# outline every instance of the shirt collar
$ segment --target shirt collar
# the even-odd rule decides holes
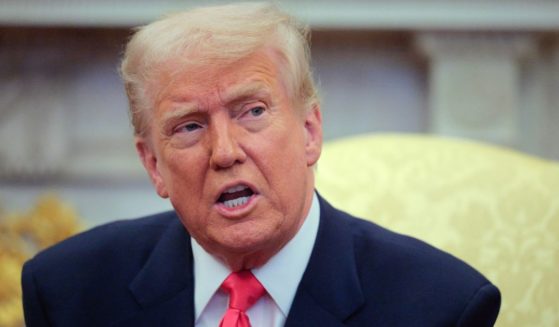
[[[320,211],[317,195],[313,193],[311,208],[299,231],[286,245],[263,266],[253,269],[253,273],[265,288],[270,296],[278,306],[284,315],[287,316],[294,298],[298,286],[310,258],[318,230]],[[195,239],[191,238],[192,249],[194,258],[195,306],[195,319],[198,319],[200,315],[214,294],[231,271],[224,263],[204,250]]]

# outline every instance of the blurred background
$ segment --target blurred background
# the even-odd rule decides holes
[[[473,139],[496,144],[552,160],[559,160],[559,1],[555,0],[445,0],[374,0],[318,1],[291,0],[279,2],[280,6],[311,25],[313,66],[322,93],[325,139],[330,140],[360,133],[421,133]],[[23,211],[33,206],[38,196],[52,192],[72,206],[88,227],[119,218],[130,218],[171,208],[155,194],[134,151],[125,95],[117,70],[119,59],[132,27],[147,23],[168,12],[219,1],[77,0],[0,0],[0,207],[3,212]]]

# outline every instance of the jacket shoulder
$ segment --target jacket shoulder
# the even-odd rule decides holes
[[[458,280],[464,282],[468,281],[477,285],[489,282],[481,273],[462,260],[443,250],[437,248],[419,239],[391,231],[372,222],[349,216],[347,218],[353,234],[356,257],[362,259],[358,262],[366,266],[368,262],[373,262],[398,271],[418,277],[432,278],[440,282]]]
[[[362,312],[369,313],[355,317],[356,321],[365,317],[362,323],[374,316],[378,324],[397,326],[402,325],[402,320],[420,326],[444,326],[448,325],[465,326],[473,326],[469,322],[475,321],[477,326],[490,326],[495,321],[500,305],[500,294],[497,288],[478,271],[460,259],[444,251],[415,238],[391,231],[372,222],[357,218],[329,206],[327,210],[336,222],[334,224],[345,225],[351,236],[357,271],[365,299],[365,305]]]
[[[174,212],[170,211],[140,218],[116,221],[101,225],[75,235],[52,246],[38,253],[33,259],[38,264],[45,262],[52,264],[59,260],[71,258],[90,257],[105,254],[109,255],[124,251],[128,256],[131,251],[141,249],[145,247],[149,248],[169,226],[171,224],[178,219]],[[131,247],[134,245],[139,247]]]
[[[25,276],[33,276],[34,282],[41,286],[41,290],[49,299],[69,299],[85,289],[102,285],[109,288],[115,285],[127,286],[130,281],[144,264],[165,231],[174,224],[181,224],[174,212],[166,212],[141,218],[113,222],[96,227],[71,237],[39,253],[25,264],[23,269],[24,283],[25,288]],[[56,307],[56,302],[51,304]],[[55,296],[47,296],[55,293]],[[103,293],[101,289],[96,290]]]

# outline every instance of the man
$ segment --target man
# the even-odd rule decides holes
[[[498,289],[466,264],[417,240],[397,234],[334,209],[314,191],[314,167],[319,158],[322,144],[321,113],[309,66],[309,54],[305,28],[271,5],[249,3],[196,9],[159,20],[140,29],[128,43],[121,69],[130,103],[137,151],[159,196],[170,199],[175,211],[144,218],[105,225],[70,239],[36,256],[25,265],[23,275],[24,306],[27,326],[291,326],[491,326],[496,319],[500,301]]]

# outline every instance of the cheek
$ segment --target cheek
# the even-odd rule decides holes
[[[301,184],[305,178],[307,171],[304,134],[302,127],[300,130],[292,129],[287,129],[288,132],[278,133],[271,135],[262,138],[257,155],[260,160],[261,168],[267,179],[276,187],[287,193],[291,192],[290,190]]]
[[[274,137],[265,137],[252,147],[253,156],[260,166],[260,169],[266,174],[268,178],[280,178],[274,182],[285,182],[289,175],[296,174],[300,164],[304,162],[304,151],[303,146],[297,144],[296,141],[289,137],[280,138]]]
[[[166,155],[166,160],[167,164],[164,170],[164,178],[167,185],[169,185],[169,190],[171,198],[177,198],[182,195],[189,195],[183,198],[187,200],[193,196],[202,193],[201,187],[203,182],[204,170],[204,159],[202,158],[194,152],[186,151],[170,151]]]

